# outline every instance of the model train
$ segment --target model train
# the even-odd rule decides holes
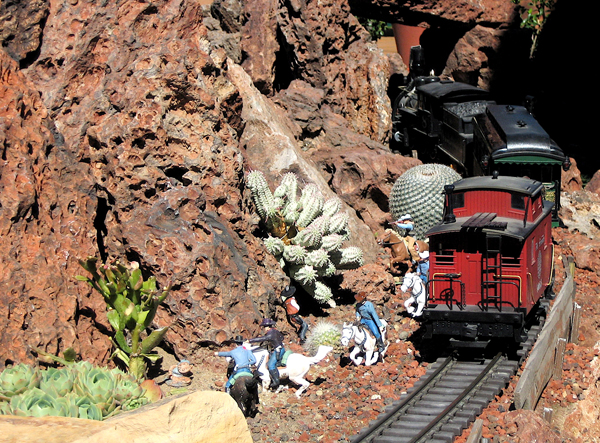
[[[526,325],[538,311],[540,299],[551,296],[553,274],[552,203],[544,200],[544,184],[536,179],[494,175],[465,178],[445,187],[445,201],[443,221],[426,232],[429,241],[430,261],[429,278],[427,283],[428,301],[422,317],[425,338],[450,338],[464,345],[474,346],[496,338],[513,342],[524,342]]]
[[[393,128],[392,147],[404,154],[416,153],[419,158],[425,162],[448,163],[465,177],[490,175],[496,170],[500,175],[523,176],[542,181],[546,190],[546,199],[553,202],[553,225],[559,225],[558,212],[560,205],[561,168],[569,170],[570,160],[536,120],[525,106],[501,105],[492,100],[488,91],[463,83],[442,79],[437,76],[423,74],[423,55],[421,46],[415,46],[411,49],[410,72],[407,84],[402,88],[393,105]]]

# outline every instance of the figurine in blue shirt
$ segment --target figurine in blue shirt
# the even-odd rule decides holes
[[[418,263],[416,272],[419,276],[425,285],[427,284],[429,271],[429,251],[418,252],[420,259]]]
[[[356,318],[363,324],[367,326],[375,338],[379,351],[382,352],[385,348],[381,335],[380,329],[382,326],[381,322],[375,310],[374,306],[371,301],[366,301],[366,292],[361,292],[355,296],[356,304],[355,308],[356,310]]]
[[[408,235],[408,233],[414,229],[414,224],[412,220],[411,214],[407,214],[401,217],[396,221],[394,223],[397,227],[404,230],[404,236]]]
[[[225,386],[226,393],[229,393],[233,378],[237,373],[245,372],[252,375],[251,366],[256,364],[256,359],[253,353],[249,350],[250,348],[248,343],[244,343],[229,351],[214,352],[216,356],[225,357],[229,357],[233,359],[235,363],[234,369]],[[236,337],[236,342],[242,342],[241,337]]]

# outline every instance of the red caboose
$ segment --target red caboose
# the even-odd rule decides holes
[[[426,338],[446,336],[466,343],[474,344],[494,338],[511,338],[518,342],[523,341],[523,328],[539,299],[551,290],[553,262],[553,247],[551,233],[551,215],[553,204],[544,199],[544,185],[540,182],[526,178],[495,175],[462,179],[445,187],[446,199],[443,222],[426,232],[429,239],[430,263],[427,306],[423,313]]]

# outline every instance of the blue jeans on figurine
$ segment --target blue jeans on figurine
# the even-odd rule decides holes
[[[380,340],[381,336],[379,329],[374,321],[370,319],[361,318],[361,323],[367,326],[372,333],[376,340]]]
[[[268,361],[267,366],[269,370],[275,370],[277,367],[277,363],[282,360],[285,350],[283,346],[282,346],[278,348],[280,349],[275,349],[271,354]]]

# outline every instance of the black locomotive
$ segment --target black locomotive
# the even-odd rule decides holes
[[[554,203],[552,218],[554,227],[558,224],[558,211],[560,207],[561,168],[567,171],[571,165],[569,159],[541,126],[525,106],[499,104],[491,98],[489,92],[468,84],[443,79],[438,76],[424,74],[422,47],[416,46],[411,49],[410,74],[406,85],[402,87],[393,104],[393,133],[392,148],[406,155],[416,156],[425,162],[447,163],[465,177],[490,175],[496,171],[502,176],[514,176],[527,177],[543,182],[545,190],[545,199]]]

